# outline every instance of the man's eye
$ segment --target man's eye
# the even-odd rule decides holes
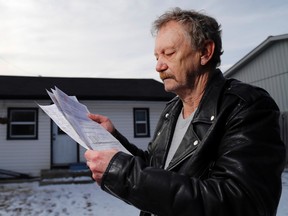
[[[166,56],[170,56],[174,54],[174,52],[168,52],[167,51]]]

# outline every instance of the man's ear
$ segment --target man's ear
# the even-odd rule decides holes
[[[215,45],[215,44],[212,40],[208,40],[206,41],[205,42],[204,47],[202,51],[201,62],[200,62],[202,66],[206,65],[212,57],[214,53]]]

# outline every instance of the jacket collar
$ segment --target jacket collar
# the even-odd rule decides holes
[[[193,119],[193,122],[200,121],[205,121],[210,120],[208,121],[215,119],[216,116],[218,111],[218,106],[217,106],[219,98],[221,91],[223,91],[223,87],[225,84],[226,80],[223,75],[221,71],[222,70],[216,69],[211,75],[206,87],[204,94],[200,102]],[[183,105],[179,97],[177,96],[167,103],[167,105],[172,104],[173,104],[174,109],[173,107],[174,112],[176,107],[177,107],[178,112],[172,114],[177,115],[180,113],[179,112]]]
[[[218,102],[222,91],[225,84],[225,78],[220,70],[215,70],[208,82],[206,87],[205,92],[201,100],[197,110],[192,121],[192,123],[189,127],[180,144],[178,149],[175,154],[168,168],[169,170],[181,163],[181,161],[190,156],[200,143],[201,141],[197,136],[193,128],[192,124],[199,123],[212,124],[217,117],[218,109],[217,111],[218,106]],[[174,115],[180,114],[179,111],[182,106],[180,99],[178,98],[172,110],[174,110]],[[176,121],[176,117],[174,116],[174,122]]]
[[[217,106],[219,98],[221,91],[223,91],[223,87],[225,84],[225,79],[222,73],[219,69],[216,69],[212,75],[211,76],[208,82],[203,96],[200,102],[197,110],[194,116],[193,122],[202,121],[206,122],[206,121],[210,122],[214,120],[217,116],[218,110],[218,106]]]

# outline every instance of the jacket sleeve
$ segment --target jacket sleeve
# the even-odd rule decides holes
[[[284,144],[280,140],[278,123],[279,113],[277,107],[269,97],[263,97],[244,106],[223,125],[223,132],[219,142],[212,144],[217,146],[215,154],[215,159],[205,178],[199,176],[187,175],[152,167],[141,157],[128,155],[120,152],[112,159],[103,177],[102,189],[135,206],[143,211],[163,216],[187,215],[204,216],[255,216],[259,215],[264,216],[276,215],[276,211],[281,192],[281,174],[284,168],[285,154]],[[201,152],[201,146],[192,157],[197,157]],[[192,163],[190,169],[194,169]]]
[[[128,141],[126,137],[125,137],[117,130],[115,130],[112,135],[129,151],[132,155],[142,157],[143,159],[148,157],[148,156],[147,152],[144,151]]]

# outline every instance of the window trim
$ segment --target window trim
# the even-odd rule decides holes
[[[7,134],[7,140],[37,140],[38,138],[38,108],[30,108],[24,107],[26,108],[16,107],[10,107],[12,108],[8,108],[8,115]],[[11,122],[12,112],[15,111],[34,111],[35,115],[35,121],[33,122],[20,122],[15,124]],[[32,135],[13,135],[11,134],[12,130],[11,126],[13,125],[34,125],[34,134]]]
[[[143,138],[150,137],[150,121],[149,112],[149,108],[133,108],[133,117],[134,133],[134,137],[137,138]],[[147,133],[143,134],[137,134],[137,130],[136,113],[138,111],[145,111],[146,117],[146,121],[145,121]]]

